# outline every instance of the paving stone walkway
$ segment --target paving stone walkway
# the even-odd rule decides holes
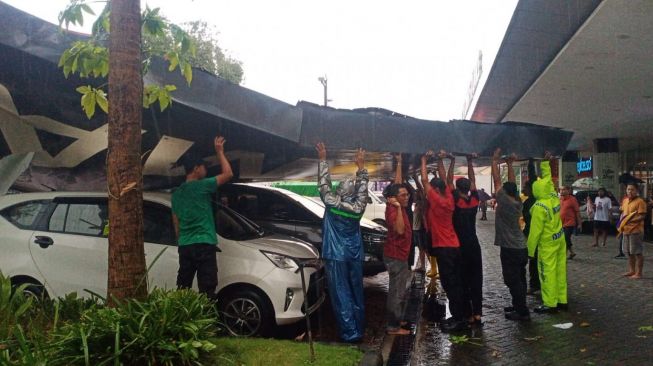
[[[636,365],[653,365],[653,277],[653,244],[645,243],[644,279],[632,280],[620,276],[626,269],[626,261],[612,258],[617,254],[615,237],[608,237],[608,247],[591,248],[591,236],[577,236],[573,238],[576,258],[568,262],[569,311],[550,315],[532,314],[532,321],[528,323],[518,323],[504,319],[503,307],[510,304],[510,295],[502,280],[498,247],[493,246],[494,234],[494,214],[490,212],[487,221],[478,221],[478,234],[482,247],[484,263],[484,327],[480,330],[473,330],[457,335],[466,335],[470,338],[468,342],[454,343],[448,334],[443,334],[434,323],[422,320],[418,327],[416,341],[411,360],[411,365]],[[531,308],[541,303],[539,297],[528,296],[528,301]],[[573,323],[571,329],[557,329],[554,324]]]

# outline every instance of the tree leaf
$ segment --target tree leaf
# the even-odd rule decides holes
[[[106,97],[106,93],[102,90],[100,89],[96,89],[96,101],[100,108],[106,113],[108,113],[108,101]]]
[[[87,118],[90,119],[92,118],[95,112],[96,99],[96,95],[94,91],[90,91],[88,92],[83,94],[81,101],[82,108],[86,114]]]
[[[182,73],[190,87],[190,83],[191,85],[193,75],[192,74],[192,67],[190,63],[185,63],[183,72]]]
[[[81,86],[77,88],[76,87],[76,91],[82,94],[86,94],[92,91],[92,88],[89,86]]]

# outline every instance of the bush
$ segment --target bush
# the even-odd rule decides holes
[[[103,365],[107,364],[148,365],[183,365],[198,364],[202,352],[209,352],[216,346],[208,340],[217,331],[217,314],[214,304],[206,297],[190,290],[172,291],[157,290],[152,292],[145,301],[130,300],[119,304],[114,308],[100,307],[93,307],[82,313],[80,321],[68,323],[54,330],[51,337],[51,351],[53,364],[78,365]]]
[[[144,301],[132,300],[117,303],[116,307],[110,308],[98,302],[97,298],[83,299],[74,294],[55,300],[40,300],[23,294],[24,286],[12,289],[11,281],[0,274],[0,365],[175,365],[186,365],[199,364],[202,356],[216,347],[210,340],[218,330],[217,311],[214,304],[205,296],[189,290],[167,291],[156,289]]]

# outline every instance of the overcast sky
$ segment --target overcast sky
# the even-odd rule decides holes
[[[332,0],[328,1],[296,0],[271,1],[259,0],[148,0],[149,7],[160,7],[163,15],[176,23],[195,20],[203,20],[215,26],[219,32],[220,45],[231,56],[242,61],[245,73],[244,86],[294,105],[299,99],[322,104],[323,88],[317,77],[327,75],[329,105],[338,108],[381,107],[418,118],[446,121],[461,118],[479,51],[483,52],[483,75],[476,94],[481,91],[518,0],[469,0],[447,1]],[[54,23],[69,0],[0,0]]]

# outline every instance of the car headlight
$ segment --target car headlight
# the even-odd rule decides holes
[[[271,252],[261,251],[273,264],[279,268],[285,269],[291,271],[295,271],[299,269],[298,265],[295,260],[291,257]]]

